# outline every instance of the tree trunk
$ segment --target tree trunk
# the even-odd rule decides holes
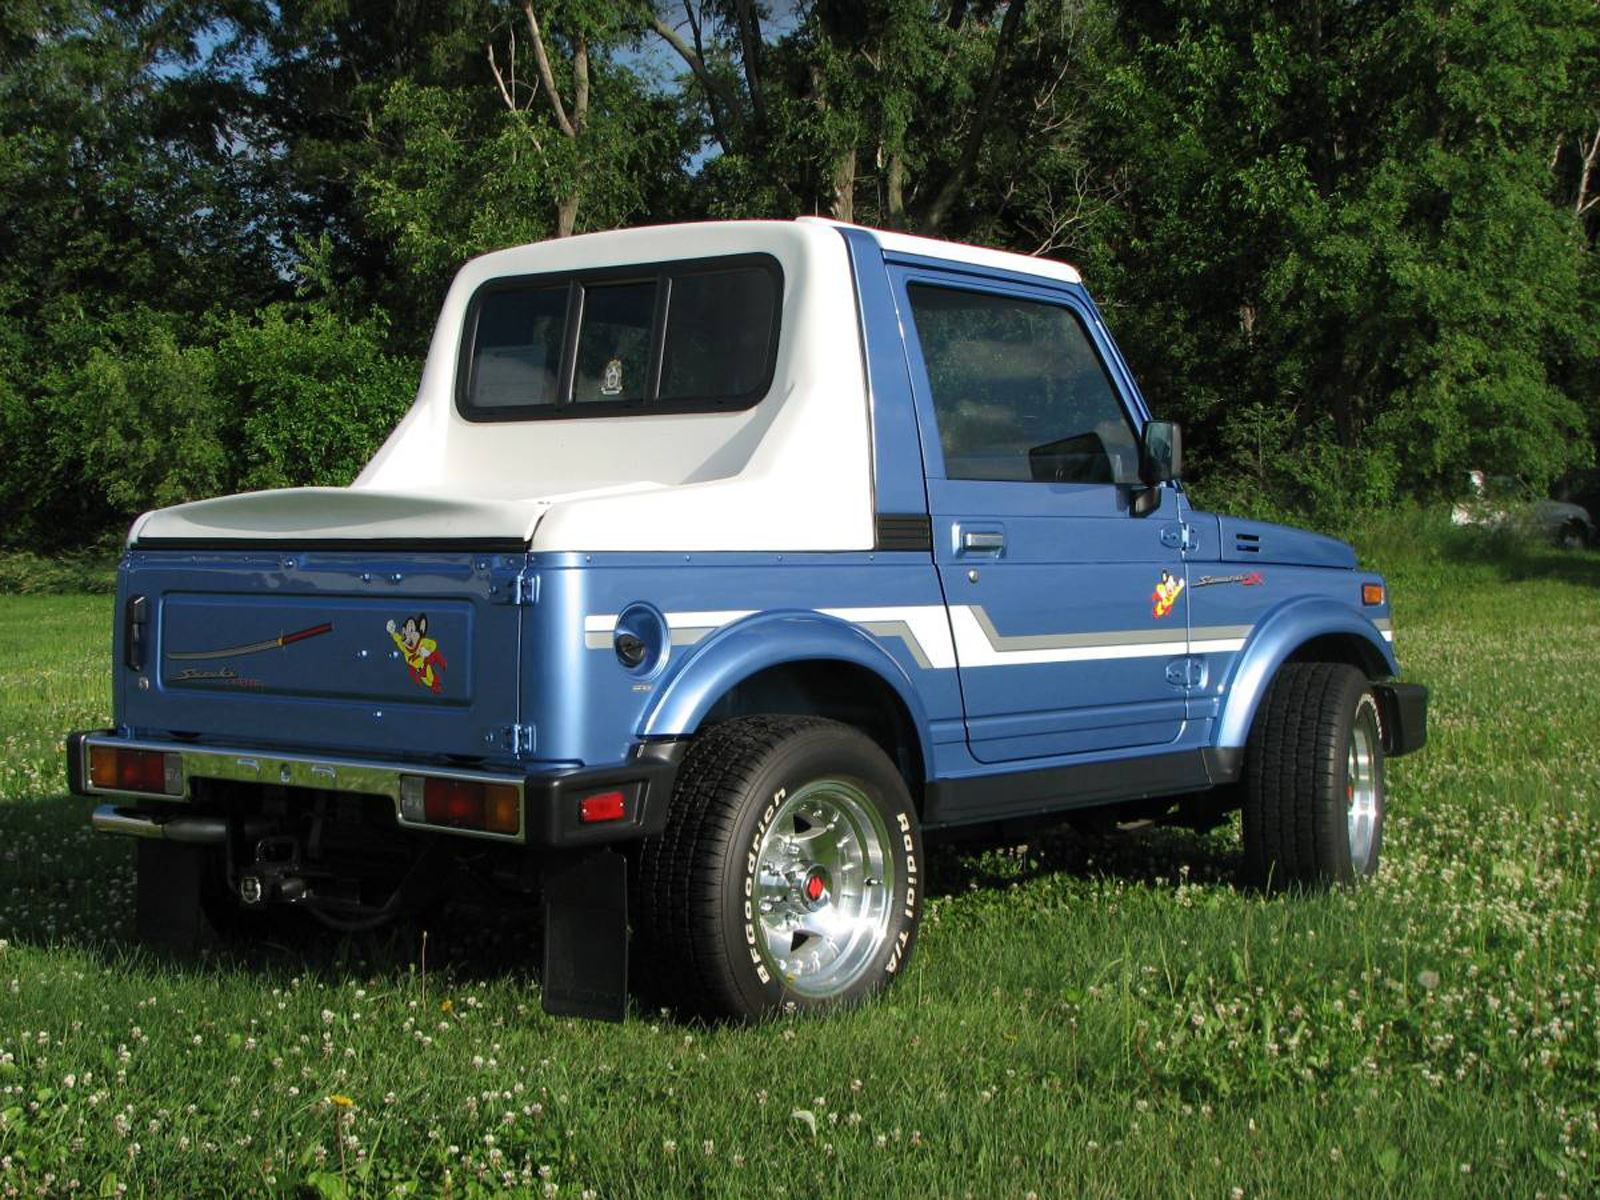
[[[898,150],[890,154],[887,169],[887,209],[889,227],[896,229],[904,229],[907,225],[904,197],[905,179],[906,173],[903,155]]]
[[[924,231],[931,235],[939,233],[970,178],[989,128],[993,108],[1000,90],[1011,49],[1017,37],[1026,0],[1011,0],[998,33],[988,78],[972,114],[970,126],[954,169],[948,175],[921,222]]]
[[[560,198],[557,204],[557,215],[558,219],[557,236],[565,238],[572,235],[574,231],[581,198],[579,190],[575,187],[569,194]]]
[[[853,146],[836,157],[831,178],[832,190],[831,213],[834,219],[846,222],[853,222],[853,202],[857,163],[857,150]]]

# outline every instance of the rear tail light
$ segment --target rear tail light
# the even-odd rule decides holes
[[[514,784],[442,777],[404,776],[401,781],[401,815],[407,822],[514,835],[521,831],[521,795]]]
[[[89,750],[89,779],[92,786],[101,789],[151,794],[180,796],[185,792],[181,756],[175,753],[94,744]]]

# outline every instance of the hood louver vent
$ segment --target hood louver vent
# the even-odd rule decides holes
[[[1259,535],[1247,533],[1237,533],[1235,537],[1235,552],[1243,554],[1259,554],[1261,550],[1261,540]]]

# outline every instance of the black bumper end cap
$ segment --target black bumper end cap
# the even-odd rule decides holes
[[[530,839],[554,848],[579,848],[640,839],[663,832],[678,767],[689,745],[686,740],[641,743],[631,761],[618,766],[528,777],[526,789]],[[579,805],[584,796],[612,790],[623,792],[626,816],[619,820],[584,824],[579,819]]]
[[[74,731],[66,735],[66,770],[69,793],[75,796],[88,798],[92,795],[87,790],[83,773],[84,761],[82,745],[86,738],[111,734],[115,731],[107,729],[100,730]]]

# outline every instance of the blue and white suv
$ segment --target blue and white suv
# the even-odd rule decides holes
[[[690,225],[596,234],[493,253],[464,266],[446,300],[414,407],[351,487],[284,490],[203,501],[145,514],[132,528],[117,597],[115,728],[69,738],[73,790],[100,798],[95,827],[137,837],[140,935],[188,943],[252,910],[290,905],[341,929],[368,926],[438,901],[462,874],[545,897],[545,1006],[553,1011],[619,1017],[633,971],[685,1009],[736,1016],[851,1001],[884,986],[907,962],[923,904],[923,833],[1104,807],[1207,824],[1242,806],[1247,878],[1262,886],[1348,882],[1376,868],[1384,813],[1383,761],[1423,745],[1427,691],[1398,681],[1388,593],[1345,544],[1306,532],[1195,511],[1182,490],[1179,430],[1153,418],[1076,271],[1058,263],[816,220]]]

